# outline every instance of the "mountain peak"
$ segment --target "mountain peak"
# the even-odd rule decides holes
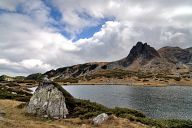
[[[160,57],[159,53],[152,47],[146,43],[143,44],[142,42],[137,42],[137,43],[131,50],[128,56],[127,55],[127,60],[132,61],[136,58],[141,57],[141,58],[149,60],[155,57]]]
[[[133,47],[130,51],[129,55],[125,58],[121,60],[117,61],[118,64],[124,67],[127,67],[134,63],[136,61],[138,61],[139,65],[142,65],[154,58],[158,57],[159,58],[160,56],[158,52],[157,52],[155,48],[152,47],[146,43],[143,43],[139,41],[140,42],[136,42],[138,43],[134,46]]]
[[[143,43],[139,41],[138,41],[136,45],[137,46],[143,45]]]

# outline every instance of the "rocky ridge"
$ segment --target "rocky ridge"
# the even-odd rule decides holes
[[[105,71],[112,71],[118,69],[128,71],[140,72],[156,74],[162,73],[165,74],[191,73],[192,69],[192,52],[191,48],[185,49],[184,49],[177,47],[164,47],[157,50],[146,43],[138,42],[137,43],[130,51],[130,52],[127,57],[124,58],[117,61],[109,62],[96,62],[81,64],[76,65],[72,66],[59,68],[55,70],[51,70],[41,75],[48,75],[49,79],[56,80],[71,79],[69,80],[73,82],[71,83],[75,83],[79,82],[77,81],[72,80],[78,78],[83,78],[83,79],[87,76],[98,74],[98,72]]]

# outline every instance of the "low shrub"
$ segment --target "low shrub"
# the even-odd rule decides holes
[[[53,80],[56,82],[69,83],[78,83],[78,78],[67,78],[65,79],[59,79]]]
[[[150,80],[144,79],[143,82],[148,82]]]
[[[19,89],[8,88],[4,86],[1,86],[0,89],[0,99],[11,99],[19,101],[28,102],[30,99],[32,95],[32,94],[29,93],[23,90]]]
[[[125,117],[123,116],[130,114],[128,115],[132,115],[136,117],[145,117],[145,115],[143,113],[136,110],[125,108],[121,108],[117,107],[113,109],[112,108],[112,113],[117,116],[121,117]]]
[[[174,80],[179,81],[182,79],[179,77],[175,77]]]
[[[74,108],[70,110],[70,115],[68,116],[73,117],[80,117],[82,119],[86,119],[94,117],[102,113],[106,113],[110,115],[112,114],[118,117],[122,117],[122,118],[130,116],[129,117],[130,119],[135,117],[144,117],[146,116],[142,113],[138,111],[126,108],[121,108],[117,107],[113,109],[112,108],[108,108],[100,104],[99,104],[92,102],[88,101],[90,100],[85,100],[75,99],[73,103],[73,107],[70,108]]]

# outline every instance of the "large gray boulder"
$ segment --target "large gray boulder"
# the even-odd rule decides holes
[[[27,106],[27,112],[38,116],[45,117],[53,118],[57,119],[66,118],[67,113],[68,115],[68,110],[66,106],[65,97],[65,93],[69,94],[61,87],[61,86],[55,83],[46,81],[47,82],[43,81],[45,82],[40,83],[38,87],[31,98],[29,103]]]
[[[103,114],[100,114],[96,117],[92,119],[94,120],[92,120],[94,125],[99,125],[106,121],[107,119],[108,121],[109,116],[105,113],[101,113]]]

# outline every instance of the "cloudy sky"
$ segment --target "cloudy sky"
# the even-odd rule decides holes
[[[192,0],[0,0],[0,74],[17,75],[26,75],[37,72],[44,72],[48,70],[71,65],[93,61],[111,61],[120,59],[128,55],[130,49],[138,41],[148,42],[151,45],[157,49],[164,46],[178,46],[183,48],[192,47]]]

